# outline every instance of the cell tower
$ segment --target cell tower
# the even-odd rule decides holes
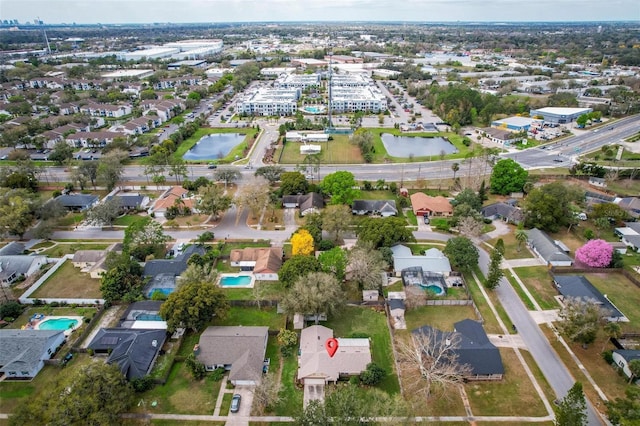
[[[46,30],[43,26],[43,31],[44,37],[46,44],[46,54],[49,55],[51,54],[51,49],[49,41],[46,32]],[[36,17],[38,23],[40,23],[41,22],[39,17]]]
[[[333,51],[328,51],[329,59],[329,66],[328,99],[328,122],[329,130],[333,129],[332,120],[332,71],[333,73],[332,66],[332,61]]]

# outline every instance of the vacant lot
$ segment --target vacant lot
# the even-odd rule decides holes
[[[621,323],[624,332],[640,332],[640,288],[637,287],[622,274],[585,274],[585,276],[601,293],[606,295],[610,300],[630,321],[629,323]]]
[[[73,254],[80,250],[104,250],[108,248],[110,244],[106,243],[57,243],[55,246],[44,251],[40,254],[46,255],[52,257],[61,257],[68,254]]]
[[[470,319],[477,320],[474,310],[472,306],[424,306],[418,308],[407,310],[405,317],[407,324],[407,329],[410,330],[426,325],[445,331],[453,331],[455,323],[464,319]]]
[[[525,285],[534,298],[543,310],[552,309],[557,309],[559,306],[554,297],[558,295],[558,293],[554,286],[550,275],[546,266],[537,266],[535,267],[527,267],[513,268],[513,270]]]
[[[359,147],[349,142],[349,136],[345,135],[333,135],[333,140],[323,143],[318,143],[321,147],[321,163],[328,164],[351,164],[364,163]],[[300,154],[300,150],[301,142],[288,141],[284,146],[283,153],[279,163],[286,164],[304,164],[305,155]]]
[[[74,267],[71,261],[65,261],[63,265],[37,290],[30,296],[33,298],[77,298],[94,299],[101,298],[100,285],[100,280],[90,278],[89,273],[82,273],[79,269]]]
[[[505,246],[504,255],[505,260],[506,259],[533,258],[534,256],[527,247],[525,243],[519,244],[515,237],[514,233],[513,232],[499,237],[503,240]],[[498,238],[486,241],[493,246],[498,242]]]
[[[217,319],[214,321],[214,325],[219,326],[235,326],[239,325],[248,326],[268,326],[272,330],[278,330],[281,328],[285,327],[285,316],[277,313],[275,307],[271,308],[265,308],[261,309],[255,308],[231,307],[229,311],[224,319]]]
[[[542,401],[525,372],[514,351],[509,348],[500,348],[500,353],[505,370],[504,380],[495,382],[473,382],[465,385],[472,411],[474,415],[483,416],[495,416],[514,415],[531,416],[543,416],[547,414]]]

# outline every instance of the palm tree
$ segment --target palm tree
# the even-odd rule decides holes
[[[451,165],[451,168],[454,174],[453,178],[455,182],[456,177],[456,173],[458,172],[460,168],[459,163],[456,162]]]
[[[515,234],[515,238],[518,243],[517,250],[519,252],[521,251],[522,245],[528,241],[528,236],[525,230],[523,229],[518,229]]]
[[[607,322],[603,327],[603,329],[609,339],[614,338],[619,338],[621,334],[622,330],[620,325],[616,322]],[[601,353],[605,349],[607,341],[605,341],[605,342],[601,351]]]

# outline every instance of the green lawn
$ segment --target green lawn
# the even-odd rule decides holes
[[[497,320],[487,303],[479,288],[479,284],[473,278],[471,274],[465,274],[464,276],[465,282],[471,294],[474,301],[484,320],[484,327],[486,332],[492,334],[500,334],[503,332],[499,325]]]
[[[257,242],[251,241],[227,242],[225,242],[221,252],[221,256],[228,256],[232,250],[236,249],[240,249],[250,247],[270,247],[270,240],[262,240]]]
[[[640,288],[637,287],[623,275],[615,274],[583,274],[602,294],[606,294],[611,301],[630,321],[629,323],[621,323],[623,331],[628,332],[640,332]]]
[[[320,143],[321,147],[321,164],[355,164],[364,163],[360,150],[358,146],[350,143],[348,135],[332,135],[333,140],[324,143]],[[282,155],[280,159],[280,163],[285,164],[303,164],[306,156],[300,153],[301,142],[288,141],[284,146]]]
[[[55,246],[42,252],[41,254],[52,257],[61,257],[68,254],[73,254],[79,250],[105,250],[111,245],[107,243],[62,243],[58,242]]]
[[[183,362],[177,362],[173,365],[166,384],[156,386],[152,389],[136,397],[137,401],[133,412],[158,413],[193,414],[212,414],[220,387],[223,381],[214,381],[211,375],[207,375],[204,379],[197,381],[193,379]],[[151,406],[154,401],[156,406]]]
[[[261,300],[280,300],[285,293],[285,289],[279,281],[256,281],[254,285],[255,286],[259,287],[258,292]],[[230,288],[223,289],[229,300],[255,300],[254,293],[255,290],[251,288],[242,288],[238,289]]]
[[[554,286],[546,266],[537,266],[535,267],[525,267],[513,268],[514,271],[525,285],[536,301],[543,310],[554,309],[560,308],[554,297],[558,295],[558,293]]]
[[[272,330],[278,330],[285,326],[285,316],[277,313],[275,307],[260,309],[255,308],[231,307],[225,319],[214,319],[214,325],[223,326],[235,326],[239,325],[250,326],[267,326]]]
[[[534,256],[524,244],[519,245],[515,238],[515,236],[513,232],[510,233],[505,235],[503,235],[499,238],[503,240],[505,247],[504,254],[504,258],[508,259],[533,258]],[[494,247],[497,242],[498,238],[487,240],[487,243]]]
[[[425,325],[429,325],[437,329],[445,331],[453,331],[455,323],[464,319],[470,319],[477,320],[475,313],[472,306],[424,306],[406,310],[405,317],[408,330],[412,330]]]
[[[334,336],[339,337],[349,337],[355,333],[364,333],[371,338],[372,360],[386,370],[388,374],[378,387],[391,394],[399,393],[400,389],[397,377],[394,371],[394,365],[391,344],[391,338],[387,324],[387,319],[384,312],[376,312],[374,309],[355,307],[350,306],[345,308],[331,318],[325,325],[334,330]]]
[[[361,190],[357,196],[356,199],[373,200],[396,200],[397,197],[391,191],[387,190],[373,190],[371,191]]]
[[[66,227],[78,225],[84,220],[84,214],[82,213],[70,213],[65,216],[57,220],[57,226],[64,227]]]
[[[296,383],[296,377],[298,366],[297,357],[293,355],[283,359],[283,366],[281,376],[281,389],[279,394],[280,400],[274,409],[275,414],[281,416],[289,416],[294,415],[302,410],[303,402],[303,392],[302,388],[298,387]]]
[[[503,380],[494,382],[472,382],[465,385],[472,412],[476,416],[505,416],[509,415],[534,416],[543,416],[547,414],[542,401],[535,390],[524,369],[513,350],[508,348],[499,348],[505,371]]]
[[[128,214],[128,215],[121,216],[115,219],[113,223],[113,225],[118,226],[128,226],[132,224],[137,223],[146,219],[144,216],[136,215],[132,214]]]
[[[31,250],[34,250],[42,248],[47,248],[52,246],[56,243],[52,241],[43,241],[31,247]]]

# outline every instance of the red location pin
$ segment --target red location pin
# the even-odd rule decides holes
[[[337,339],[333,338],[328,338],[325,343],[325,347],[330,357],[334,356],[338,349],[339,344]]]

